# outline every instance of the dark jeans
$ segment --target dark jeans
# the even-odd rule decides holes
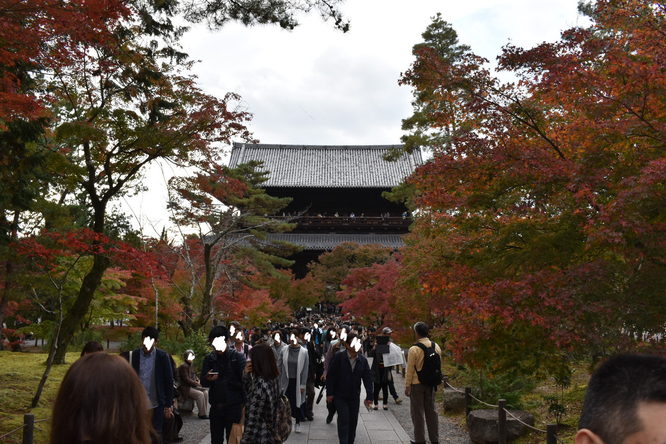
[[[386,404],[388,400],[388,383],[389,382],[385,381],[379,384],[375,384],[374,389],[374,404],[378,404],[380,388],[382,392],[383,402],[385,404]]]
[[[315,395],[315,386],[314,381],[310,381],[312,382],[307,382],[306,389],[306,397],[307,401],[306,406],[306,415],[309,419],[313,417],[313,410]]]
[[[355,440],[357,424],[358,423],[360,399],[359,398],[349,399],[336,396],[333,401],[338,414],[337,425],[339,441],[340,444],[353,444]]]
[[[210,420],[211,444],[224,444],[225,440],[228,440],[234,420],[229,413],[228,409],[220,408],[216,408],[215,406],[211,406],[209,413]]]
[[[152,422],[153,428],[157,435],[152,438],[153,444],[158,444],[162,443],[162,432],[164,421],[164,408],[162,405],[152,409]]]
[[[326,404],[328,412],[328,417],[329,415],[332,419],[333,418],[336,412],[335,402],[327,402]]]
[[[299,423],[304,420],[303,405],[296,405],[296,390],[299,389],[296,385],[296,378],[290,378],[286,393],[287,398],[288,398],[290,403],[292,416],[296,419],[296,423]]]
[[[394,399],[398,399],[399,397],[395,388],[394,382],[392,374],[393,372],[391,367],[388,371],[387,377],[388,383],[388,388],[391,395]]]

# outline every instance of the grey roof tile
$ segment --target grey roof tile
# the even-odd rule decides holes
[[[363,245],[367,245],[374,244],[396,249],[405,246],[404,242],[401,234],[354,234],[320,233],[270,233],[267,237],[267,241],[272,242],[288,242],[302,247],[307,250],[331,250],[343,243],[351,242]]]
[[[397,185],[413,172],[416,167],[422,163],[421,152],[407,153],[395,161],[386,161],[383,156],[400,145],[335,146],[313,145],[279,145],[234,143],[230,161],[231,167],[254,160],[262,162],[269,173],[269,178],[264,187],[302,187],[325,188],[390,188]]]

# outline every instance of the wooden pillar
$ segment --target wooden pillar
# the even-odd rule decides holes
[[[498,444],[507,444],[507,433],[506,412],[505,408],[506,408],[506,399],[500,399],[498,403]]]
[[[24,415],[23,439],[22,442],[24,444],[33,444],[34,428],[34,421],[35,419],[33,414],[28,413]]]
[[[557,425],[550,424],[548,425],[547,426],[547,444],[557,444]]]
[[[469,414],[471,410],[471,404],[472,403],[471,396],[471,388],[469,387],[465,387],[465,403],[466,419]]]

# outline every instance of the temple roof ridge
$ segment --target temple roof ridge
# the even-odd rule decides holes
[[[251,161],[262,161],[269,174],[269,178],[264,187],[319,188],[391,188],[398,185],[413,172],[415,168],[423,162],[420,150],[409,154],[403,153],[396,161],[386,161],[384,156],[394,150],[402,148],[402,145],[309,145],[234,143],[230,160],[231,167]]]
[[[281,148],[300,149],[376,149],[383,150],[387,148],[400,148],[404,145],[398,144],[355,144],[351,145],[345,144],[338,145],[322,144],[321,145],[315,144],[274,144],[252,143],[247,143],[233,142],[234,148],[244,145],[247,147],[260,147],[266,149],[277,149]]]

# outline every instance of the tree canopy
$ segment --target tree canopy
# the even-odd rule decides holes
[[[664,145],[666,141],[664,47],[665,10],[661,3],[630,0],[600,0],[587,7],[592,25],[565,30],[560,40],[525,50],[508,44],[498,58],[499,68],[515,76],[515,82],[503,83],[487,68],[487,61],[460,45],[452,28],[437,16],[423,35],[425,41],[414,47],[415,62],[400,80],[414,90],[414,115],[404,121],[406,149],[427,148],[434,156],[409,179],[419,211],[403,260],[406,272],[419,277],[421,291],[442,323],[450,347],[459,359],[480,365],[490,361],[496,368],[553,369],[563,363],[555,357],[574,352],[602,353],[662,331],[666,314],[666,268],[664,225],[666,210]]]

